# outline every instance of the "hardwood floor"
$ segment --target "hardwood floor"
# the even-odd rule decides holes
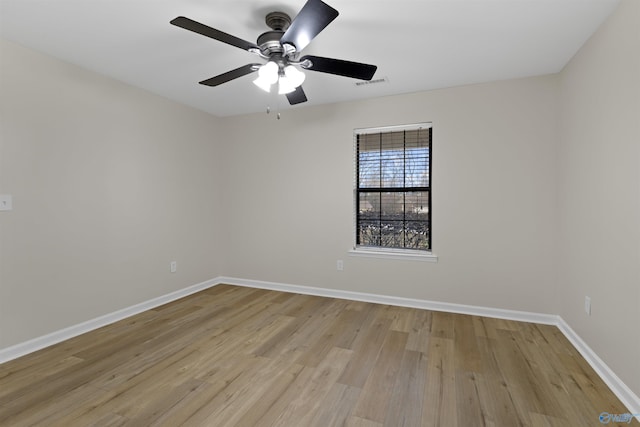
[[[0,425],[99,426],[187,425],[192,426],[360,426],[599,426],[599,413],[623,414],[628,412],[556,327],[503,320],[221,285],[0,365]]]

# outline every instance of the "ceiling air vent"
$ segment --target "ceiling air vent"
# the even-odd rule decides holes
[[[359,81],[355,82],[355,85],[359,87],[362,86],[366,86],[375,84],[388,83],[388,79],[387,77],[383,77],[383,78],[374,79],[367,81]]]

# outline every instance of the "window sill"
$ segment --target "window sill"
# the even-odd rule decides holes
[[[438,256],[430,252],[422,253],[416,253],[416,251],[390,250],[356,248],[348,251],[350,256],[364,257],[368,258],[391,259],[407,260],[429,262],[438,262]]]

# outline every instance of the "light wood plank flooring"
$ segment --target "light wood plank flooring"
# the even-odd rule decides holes
[[[0,426],[46,425],[51,426],[150,426],[351,426],[369,427],[392,426],[599,426],[598,414],[628,412],[556,327],[240,287],[220,285],[1,365],[0,366]]]

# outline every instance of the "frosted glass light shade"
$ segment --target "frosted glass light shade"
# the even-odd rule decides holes
[[[278,84],[278,93],[281,94],[287,94],[293,92],[296,88],[296,86],[295,86],[291,83],[289,78],[285,76],[281,76],[279,79]]]
[[[274,62],[270,61],[258,69],[258,77],[252,82],[266,92],[270,92],[271,85],[278,81],[279,66]]]
[[[263,79],[261,77],[257,77],[253,82],[258,87],[266,92],[270,92],[271,86],[271,84],[267,82]]]
[[[266,82],[270,84],[276,83],[278,79],[279,67],[275,62],[270,61],[261,67],[258,71],[259,78],[261,78]]]
[[[294,88],[300,86],[304,81],[306,77],[304,73],[292,65],[288,65],[288,66],[284,68],[284,72],[290,84],[294,86]]]

